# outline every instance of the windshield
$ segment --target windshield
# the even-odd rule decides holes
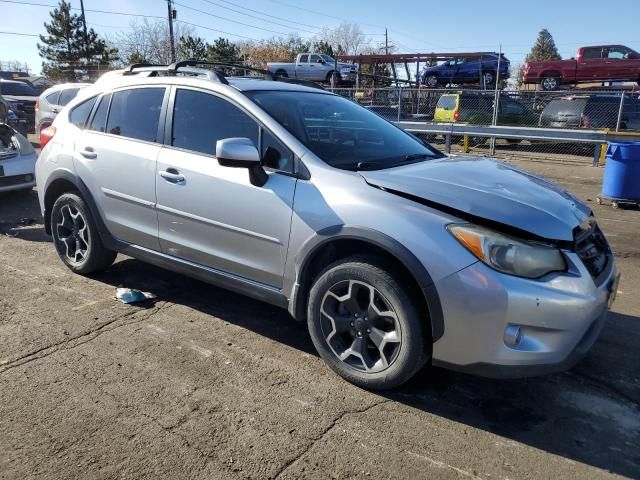
[[[335,64],[335,59],[328,55],[320,55],[323,59],[325,62],[333,64],[334,62]]]
[[[263,91],[246,93],[250,98],[283,126],[317,156],[333,167],[351,170],[370,170],[387,168],[443,156],[440,152],[393,125],[376,114],[347,99],[338,96],[307,92]]]
[[[25,83],[20,82],[12,83],[4,82],[0,82],[0,94],[6,95],[17,96],[38,96],[37,92],[29,85]]]

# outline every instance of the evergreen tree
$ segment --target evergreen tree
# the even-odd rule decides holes
[[[545,28],[539,32],[535,43],[530,52],[525,58],[525,62],[535,61],[558,60],[562,59],[558,51],[552,36],[550,32]],[[517,83],[518,86],[522,85],[524,78],[524,65],[518,70]]]
[[[208,61],[238,64],[242,64],[242,53],[237,45],[224,38],[220,37],[213,42],[213,44],[208,44],[206,50],[206,58]]]
[[[60,0],[59,6],[50,12],[51,22],[44,25],[48,35],[40,35],[41,44],[37,45],[40,56],[44,59],[43,66],[43,75],[55,81],[77,81],[95,78],[105,71],[117,57],[117,50],[109,47],[104,40],[100,39],[94,29],[88,29],[85,42],[81,15],[71,14],[71,4],[63,0]]]
[[[189,59],[204,60],[207,54],[207,49],[211,46],[199,37],[188,36],[180,38],[176,49],[177,51],[177,60],[184,60]]]

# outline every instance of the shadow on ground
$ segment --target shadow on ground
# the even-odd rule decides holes
[[[389,398],[430,414],[436,415],[499,435],[569,459],[631,477],[640,476],[640,454],[636,447],[640,439],[640,389],[637,381],[640,376],[639,362],[615,362],[614,356],[633,358],[640,336],[637,317],[612,313],[607,328],[586,359],[571,372],[523,380],[491,380],[429,367],[425,368],[415,379],[399,390],[384,394]],[[189,307],[232,323],[310,354],[316,354],[304,324],[294,322],[286,311],[132,259],[125,259],[94,279],[111,285],[137,288],[155,293],[159,299]],[[621,328],[627,334],[627,344],[612,340]],[[618,369],[628,368],[611,376],[612,361]]]

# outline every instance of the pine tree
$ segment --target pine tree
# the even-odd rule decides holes
[[[85,42],[81,15],[71,14],[71,4],[63,0],[60,0],[59,6],[50,12],[51,22],[44,25],[48,35],[40,35],[41,44],[37,45],[40,56],[44,59],[42,72],[45,76],[55,81],[75,81],[92,79],[103,73],[112,62],[117,59],[117,50],[110,47],[98,35],[93,29],[88,29]]]
[[[188,36],[181,37],[176,48],[177,52],[177,60],[185,60],[190,59],[201,60],[205,58],[209,44],[199,37]]]
[[[539,32],[535,43],[530,52],[525,58],[525,62],[535,61],[558,60],[562,59],[558,51],[552,36],[550,32],[545,28]],[[524,77],[523,66],[518,71],[517,83],[519,87],[523,82]]]

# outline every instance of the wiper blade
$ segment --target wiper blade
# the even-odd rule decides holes
[[[433,155],[432,155],[425,153],[419,153],[415,154],[412,154],[405,156],[405,160],[401,163],[427,158],[433,158]]]

